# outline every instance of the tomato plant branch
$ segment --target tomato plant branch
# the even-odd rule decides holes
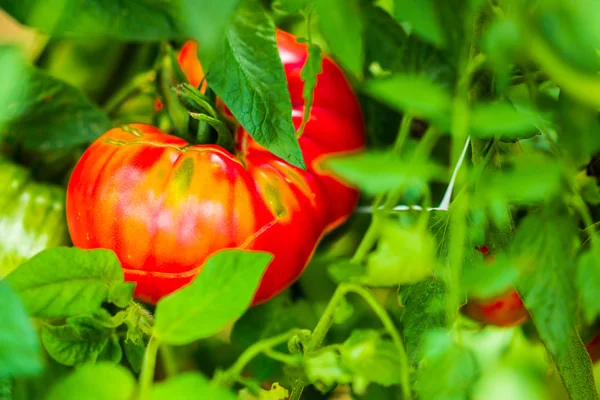
[[[159,341],[155,336],[151,336],[145,351],[142,364],[140,375],[138,393],[138,400],[145,400],[150,398],[151,390],[155,373],[156,361],[159,345]]]
[[[127,100],[136,95],[151,91],[153,90],[152,85],[156,78],[156,70],[151,70],[139,74],[135,77],[126,85],[117,91],[104,105],[103,110],[109,115],[113,115]]]
[[[345,295],[352,292],[357,294],[364,299],[381,321],[384,327],[392,339],[399,353],[401,364],[401,379],[404,397],[406,399],[411,399],[412,395],[410,385],[410,367],[406,351],[402,340],[393,322],[385,310],[367,289],[356,284],[348,283],[343,283],[338,286],[316,326],[307,344],[304,349],[304,354],[308,354],[316,350],[320,347],[333,323],[337,309]],[[299,381],[294,384],[290,400],[298,400],[300,397],[305,385],[304,381]]]

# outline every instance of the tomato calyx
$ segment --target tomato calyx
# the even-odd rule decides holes
[[[202,93],[195,87],[188,83],[181,83],[174,88],[178,98],[193,119],[200,121],[201,123],[197,130],[195,137],[196,144],[208,144],[213,143],[212,137],[206,128],[211,127],[217,132],[216,144],[231,152],[234,150],[234,140],[233,135],[227,124],[214,106],[209,96]]]

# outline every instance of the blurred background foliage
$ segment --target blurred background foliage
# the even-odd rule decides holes
[[[357,282],[369,286],[380,304],[386,307],[406,343],[412,367],[413,389],[423,399],[596,399],[590,360],[581,343],[590,343],[596,334],[600,303],[600,244],[597,237],[600,197],[600,117],[600,3],[594,0],[380,0],[300,0],[246,1],[140,0],[135,2],[2,0],[0,18],[0,133],[3,158],[0,173],[0,229],[7,234],[0,242],[0,277],[17,257],[29,257],[45,246],[69,244],[64,225],[51,229],[53,216],[37,207],[32,217],[26,202],[36,200],[58,210],[70,170],[87,145],[109,127],[131,122],[151,122],[173,132],[190,124],[168,87],[176,73],[171,55],[190,37],[201,41],[200,57],[205,65],[213,63],[238,2],[263,8],[279,27],[311,41],[342,64],[358,93],[363,110],[369,149],[366,154],[331,161],[327,166],[362,190],[361,204],[348,223],[325,238],[299,282],[276,299],[248,311],[231,332],[172,350],[186,370],[198,369],[211,376],[219,366],[231,364],[248,345],[295,327],[313,329],[339,282]],[[327,341],[340,347],[324,349],[305,361],[304,373],[313,385],[305,390],[305,398],[401,399],[390,340],[381,333],[380,322],[365,303],[352,295],[338,310]],[[514,327],[498,327],[477,321],[459,312],[468,299],[495,297],[515,287],[532,317]],[[14,399],[35,398],[68,370],[48,357],[43,375],[18,380],[13,392]],[[273,381],[290,388],[292,373],[272,359],[262,355],[250,364],[248,375],[268,388]],[[395,205],[437,206],[441,201],[468,136],[471,140],[465,162],[456,177],[453,201],[447,211],[392,211]],[[7,189],[33,179],[44,185],[43,194],[28,188],[26,199],[12,199]],[[488,266],[475,248],[487,245],[495,258]],[[15,251],[15,241],[24,241],[32,235],[44,237],[31,240]],[[376,239],[364,245],[370,230]],[[598,381],[600,366],[592,371]]]

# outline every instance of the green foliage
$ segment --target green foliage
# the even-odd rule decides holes
[[[2,20],[0,55],[0,358],[0,395],[15,399],[140,399],[185,398],[275,400],[309,398],[343,392],[356,399],[598,399],[591,362],[600,354],[588,339],[596,336],[600,314],[600,258],[598,236],[600,206],[600,10],[595,1],[453,0],[293,0],[149,1],[3,0],[1,9],[32,31]],[[125,281],[121,264],[112,251],[70,248],[65,223],[66,182],[82,150],[105,131],[126,122],[148,122],[189,141],[213,142],[236,154],[237,122],[266,150],[301,169],[320,146],[335,146],[327,129],[313,142],[298,141],[307,122],[320,123],[311,111],[316,87],[328,91],[326,56],[340,65],[358,94],[367,139],[366,150],[316,159],[308,171],[334,175],[362,193],[350,221],[324,236],[300,282],[265,304],[248,308],[272,255],[240,249],[227,249],[210,257],[192,283],[147,307],[134,300],[134,284]],[[196,39],[208,89],[191,88],[178,64],[177,51],[187,39]],[[522,325],[492,327],[489,322],[512,305],[493,300],[515,288],[531,318]],[[294,33],[307,48],[307,58],[283,67],[276,43],[276,28]],[[334,198],[342,189],[323,177],[322,194]],[[240,210],[236,218],[252,223],[262,209]],[[321,195],[297,204],[295,213],[320,202]],[[282,246],[293,250],[297,240],[282,233]],[[480,302],[485,321],[466,311]],[[196,96],[192,109],[182,94],[186,88]],[[291,109],[304,111],[295,130]],[[467,137],[471,140],[461,165],[457,165]],[[162,203],[162,194],[140,194]],[[253,162],[240,157],[245,168],[254,169]],[[206,212],[219,212],[207,203]]]
[[[83,250],[76,248],[60,247],[43,251],[30,259],[9,275],[8,281],[21,298],[29,314],[33,316],[52,318],[58,318],[93,313],[99,309],[101,303],[107,300],[114,292],[131,297],[131,284],[123,282],[123,273],[118,260],[113,252],[105,250]],[[122,285],[129,287],[129,293],[123,293]],[[118,303],[124,303],[122,297]]]
[[[231,250],[226,250],[218,253],[208,259],[204,265],[202,271],[190,285],[162,299],[158,304],[156,310],[156,323],[153,334],[163,342],[171,344],[186,344],[196,340],[214,335],[228,324],[241,316],[251,302],[265,269],[272,259],[272,255],[266,253]]]
[[[360,77],[362,75],[363,53],[363,43],[362,39],[363,27],[362,20],[360,16],[359,0],[315,0],[315,9],[318,15],[320,24],[320,28],[327,42],[342,64],[351,72],[355,75]]]
[[[212,88],[225,103],[239,122],[255,140],[282,158],[299,167],[304,167],[304,161],[295,134],[291,119],[291,104],[284,75],[284,70],[278,55],[275,39],[275,25],[259,4],[253,0],[239,10],[226,34],[226,42],[210,67],[207,79]]]
[[[0,325],[0,377],[4,378],[14,376],[18,376],[36,374],[40,372],[42,368],[42,364],[40,354],[40,348],[37,335],[20,300],[12,290],[6,281],[1,280],[0,283],[0,297],[2,300],[2,306],[0,309],[0,319],[2,322]]]
[[[133,377],[129,371],[123,367],[107,363],[98,363],[85,365],[54,385],[48,394],[47,399],[52,400],[72,400],[84,398],[92,398],[100,400],[129,400],[134,393],[135,383]]]
[[[30,70],[29,84],[24,85],[19,87],[19,94],[13,99],[12,106],[13,117],[4,134],[16,138],[26,149],[58,150],[69,149],[90,143],[112,126],[107,116],[84,95],[77,89],[38,70]]]
[[[197,373],[187,372],[179,375],[162,383],[155,385],[150,398],[153,400],[159,400],[167,398],[175,400],[182,400],[189,399],[190,395],[197,396],[201,398],[224,400],[235,400],[236,396],[232,393],[218,387],[212,386],[208,380],[202,375]]]

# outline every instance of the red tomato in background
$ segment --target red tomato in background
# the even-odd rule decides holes
[[[362,116],[356,97],[339,67],[330,58],[325,58],[315,91],[311,117],[299,141],[307,167],[305,171],[292,166],[264,149],[240,126],[236,133],[236,152],[232,154],[216,145],[190,145],[182,139],[168,135],[149,125],[134,124],[125,129],[118,128],[108,131],[88,148],[74,169],[67,191],[67,220],[74,245],[85,249],[102,248],[113,250],[122,262],[126,280],[136,282],[135,296],[139,299],[152,303],[188,283],[200,272],[207,257],[222,249],[233,248],[267,251],[274,255],[255,296],[253,304],[266,301],[293,283],[302,272],[323,234],[347,219],[357,202],[358,193],[335,178],[320,171],[317,164],[325,156],[355,151],[364,147],[364,132]],[[300,124],[303,112],[301,69],[307,57],[306,46],[298,43],[292,35],[279,31],[277,35],[278,48],[285,70],[293,107],[293,121],[297,129]],[[188,43],[178,58],[192,84],[198,85],[202,76],[201,67]]]
[[[467,304],[463,307],[463,311],[470,317],[483,323],[493,325],[505,327],[518,325],[526,321],[529,316],[529,314],[516,290],[513,289],[502,295],[489,299],[483,299],[469,298]],[[488,262],[493,261],[493,255],[488,255],[489,250],[485,245],[478,249],[483,254],[485,258],[484,262]]]

